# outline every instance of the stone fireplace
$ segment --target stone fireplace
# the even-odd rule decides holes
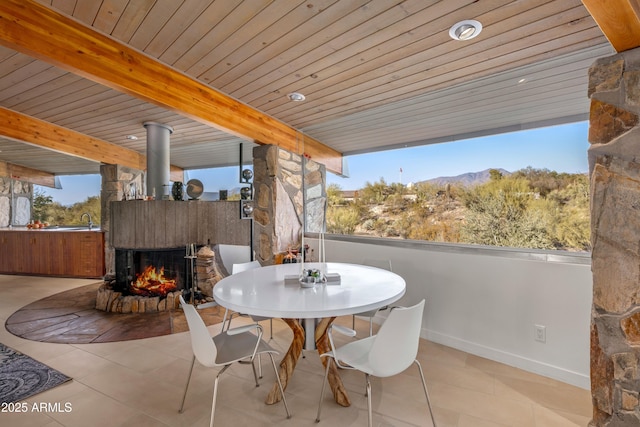
[[[187,246],[193,245],[198,250],[193,261],[197,289],[201,291],[204,297],[211,297],[214,283],[227,274],[215,249],[218,244],[247,246],[250,241],[251,223],[240,218],[238,201],[218,201],[208,202],[196,200],[183,201],[161,200],[128,200],[111,202],[109,210],[111,226],[109,244],[114,253],[114,263],[109,278],[99,293],[96,307],[107,311],[126,312],[136,312],[159,311],[178,307],[178,295],[186,288],[191,288],[189,260],[185,259]],[[146,296],[146,300],[141,302],[143,295],[128,295],[126,289],[148,266],[154,266],[156,273],[163,267],[165,279],[176,280],[176,289],[167,293],[166,297],[159,295]]]
[[[188,256],[189,247],[181,248],[152,250],[146,249],[116,249],[116,273],[105,277],[105,282],[99,289],[95,307],[103,311],[119,313],[141,313],[163,311],[178,308],[180,295],[184,295],[186,300],[190,300],[192,293],[196,301],[213,301],[213,286],[228,274],[221,262],[217,248],[206,245],[199,248],[192,258]]]
[[[115,274],[110,275],[105,278],[105,283],[100,287],[96,301],[96,308],[103,311],[122,313],[139,313],[163,311],[177,308],[180,294],[192,285],[189,281],[190,271],[189,260],[185,258],[186,248],[146,249],[132,249],[115,249]]]

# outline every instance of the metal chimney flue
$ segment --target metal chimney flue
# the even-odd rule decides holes
[[[159,201],[169,195],[170,168],[170,136],[173,131],[172,127],[164,124],[153,122],[142,123],[146,129],[147,139],[147,196],[154,196]]]

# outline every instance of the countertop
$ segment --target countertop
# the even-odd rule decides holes
[[[86,226],[76,226],[78,227],[71,226],[67,227],[59,226],[50,226],[46,228],[31,229],[24,226],[17,226],[13,227],[4,227],[0,228],[0,232],[22,232],[26,231],[41,232],[58,232],[56,233],[65,232],[101,232],[100,227],[94,227],[90,229]]]

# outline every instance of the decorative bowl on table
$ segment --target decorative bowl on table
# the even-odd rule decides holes
[[[304,269],[299,279],[300,286],[304,288],[309,288],[314,286],[319,283],[322,283],[324,280],[322,272],[318,269]]]

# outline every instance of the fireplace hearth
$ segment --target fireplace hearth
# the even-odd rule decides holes
[[[112,284],[114,282],[105,277],[105,282],[98,290],[96,298],[96,309],[103,311],[115,313],[151,313],[165,311],[179,308],[179,297],[183,291],[168,292],[164,298],[158,296],[124,295],[120,292],[114,290]]]
[[[185,288],[189,288],[188,276],[189,270],[184,248],[172,248],[168,249],[115,249],[116,274],[105,278],[105,282],[98,291],[96,302],[96,308],[103,311],[121,313],[140,313],[164,311],[179,307],[179,296]]]

